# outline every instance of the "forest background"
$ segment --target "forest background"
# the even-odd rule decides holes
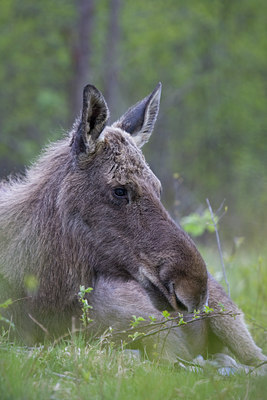
[[[223,222],[224,237],[232,241],[233,237],[243,236],[252,243],[263,243],[266,232],[267,179],[267,98],[266,94],[267,84],[267,43],[266,26],[267,2],[263,0],[202,0],[137,0],[133,1],[113,0],[39,0],[2,0],[0,18],[0,91],[0,178],[14,172],[20,172],[37,156],[44,145],[60,137],[69,130],[81,107],[82,87],[90,82],[102,91],[108,103],[112,122],[130,106],[151,92],[160,80],[163,86],[160,114],[151,142],[143,148],[148,162],[163,183],[163,201],[172,214],[181,217],[194,211],[203,212],[208,197],[215,210],[225,198],[228,210]]]

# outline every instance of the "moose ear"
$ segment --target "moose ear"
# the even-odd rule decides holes
[[[111,126],[115,127],[120,128],[132,135],[132,137],[138,147],[142,147],[149,139],[154,127],[157,117],[159,109],[161,90],[161,83],[159,83],[152,93],[142,100],[133,106],[117,121]]]
[[[83,102],[81,120],[77,130],[74,134],[71,145],[73,150],[76,155],[87,152],[91,149],[91,145],[95,142],[103,130],[105,126],[106,122],[109,117],[109,111],[105,100],[101,92],[97,88],[92,85],[86,85],[83,91]]]

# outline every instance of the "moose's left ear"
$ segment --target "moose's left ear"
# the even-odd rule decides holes
[[[73,150],[76,155],[90,151],[99,136],[103,130],[105,126],[106,122],[109,117],[109,111],[105,100],[101,92],[97,88],[92,85],[87,85],[83,91],[83,104],[81,120],[77,130],[74,134],[71,145]]]
[[[154,127],[157,117],[159,109],[161,90],[161,83],[159,83],[152,93],[142,100],[130,108],[119,120],[115,122],[112,126],[120,128],[131,134],[135,142],[138,147],[142,147],[149,139]]]

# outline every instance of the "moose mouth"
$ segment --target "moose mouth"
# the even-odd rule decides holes
[[[142,284],[148,295],[154,307],[160,311],[189,311],[188,308],[177,296],[174,289],[174,284],[170,284],[169,287],[157,281],[157,285],[150,280],[146,275],[143,275]]]

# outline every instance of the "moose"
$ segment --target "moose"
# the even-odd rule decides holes
[[[73,315],[79,320],[81,313],[81,306],[77,295],[81,284],[94,290],[86,295],[92,309],[92,331],[104,332],[109,326],[121,331],[128,327],[133,315],[162,317],[162,311],[167,310],[174,316],[179,312],[186,315],[207,305],[215,310],[220,310],[220,303],[236,315],[235,319],[230,316],[223,316],[197,321],[189,325],[171,329],[166,337],[161,334],[146,339],[142,344],[150,355],[156,342],[162,346],[162,357],[173,361],[177,356],[189,361],[199,354],[206,355],[222,351],[226,346],[243,364],[254,365],[266,359],[253,340],[244,322],[242,313],[208,272],[205,263],[191,238],[172,219],[160,201],[161,183],[148,166],[140,149],[147,142],[153,130],[159,110],[161,87],[160,82],[153,92],[133,106],[119,120],[108,126],[109,110],[102,93],[91,84],[84,88],[81,116],[75,122],[69,135],[46,149],[39,159],[30,167],[22,177],[10,178],[0,184],[0,302],[8,298],[17,299],[6,311],[14,323],[18,337],[26,343],[41,342],[44,334],[43,327],[55,338],[69,330]],[[35,281],[35,285],[28,285],[29,280]]]

